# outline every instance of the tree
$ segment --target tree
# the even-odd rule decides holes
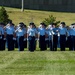
[[[56,17],[52,16],[54,15],[49,15],[49,18],[45,18],[45,20],[43,21],[46,25],[50,25],[52,23],[56,23],[56,24],[60,23],[60,21],[56,21]]]
[[[7,13],[7,12],[3,6],[2,6],[0,10],[0,22],[2,22],[6,24],[9,22],[7,21],[10,21],[9,17]]]

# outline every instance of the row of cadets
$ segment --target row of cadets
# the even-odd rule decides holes
[[[40,50],[42,51],[46,50],[46,45],[45,38],[46,36],[47,38],[46,27],[45,23],[40,23],[40,27],[38,28],[38,32],[39,44]]]
[[[13,51],[14,49],[14,43],[13,39],[15,34],[15,31],[12,21],[8,21],[10,22],[5,26],[5,31],[7,44],[8,51]]]
[[[71,24],[71,25],[68,29],[68,40],[69,42],[68,41],[69,45],[68,46],[70,51],[71,51],[75,50],[75,23]]]
[[[0,51],[6,50],[5,49],[5,41],[6,43],[5,35],[4,26],[6,25],[4,23],[0,23]]]
[[[26,30],[24,28],[24,23],[20,22],[19,25],[15,31],[16,35],[16,38],[18,46],[19,51],[24,51],[24,41],[26,41]]]
[[[56,27],[56,23],[52,23],[51,26],[50,24],[48,28],[49,32],[49,42],[50,50],[53,51],[57,51],[57,46],[59,42],[60,46],[60,50],[62,51],[65,51],[66,44],[66,40],[67,30],[65,26],[65,22],[61,22],[61,25],[58,27]]]
[[[59,27],[60,40],[60,47],[61,51],[65,51],[66,45],[66,40],[67,30],[65,22],[61,22],[60,26]]]
[[[38,32],[37,31],[35,27],[33,26],[35,25],[32,21],[29,25],[29,27],[27,31],[28,44],[28,50],[32,52],[35,50],[35,41],[37,40],[35,40],[37,37]]]

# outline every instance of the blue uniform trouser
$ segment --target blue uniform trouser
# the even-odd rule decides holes
[[[58,36],[58,42],[57,47],[60,48],[60,36]]]
[[[50,50],[53,51],[57,51],[57,47],[58,41],[58,36],[57,35],[53,35],[53,41],[52,38],[49,42],[50,46]]]
[[[17,36],[17,39],[19,51],[24,51],[24,36]]]
[[[57,47],[58,41],[58,36],[57,35],[53,35],[53,51],[57,51]]]
[[[75,50],[75,36],[73,36],[73,46],[74,46],[73,50]]]
[[[16,48],[18,48],[18,44],[17,40],[14,40],[15,49]]]
[[[75,50],[75,36],[71,35],[70,37],[69,35],[69,50]]]
[[[10,51],[14,50],[14,46],[13,35],[7,35],[7,43],[8,51]]]
[[[27,48],[27,40],[25,40],[24,43],[24,48]]]
[[[51,51],[53,51],[52,40],[49,40],[49,46]]]
[[[28,39],[28,47],[29,51],[34,51],[35,49],[35,37],[33,36],[29,36]]]
[[[49,44],[49,40],[45,40],[46,44],[46,49],[50,47]]]
[[[53,39],[51,34],[50,36],[49,34],[49,45],[51,52],[53,49],[53,40],[51,39]]]
[[[33,50],[36,50],[37,40],[35,40],[35,44],[33,45],[35,45],[35,49]]]
[[[73,36],[69,36],[68,38],[69,42],[69,46],[68,44],[69,47],[69,50],[73,50]]]
[[[40,50],[43,50],[41,51],[46,50],[46,45],[45,38],[45,34],[44,36],[40,35],[39,40],[40,46]]]
[[[6,40],[4,40],[4,35],[2,35],[2,39],[1,42],[2,42],[1,46],[1,50],[5,50],[5,44]]]
[[[60,47],[61,51],[65,51],[66,43],[66,35],[60,35]]]
[[[2,42],[2,35],[0,35],[0,50],[2,50],[2,46],[1,48]]]

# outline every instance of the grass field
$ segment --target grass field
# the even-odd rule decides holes
[[[26,25],[30,24],[28,23],[32,21],[37,25],[41,24],[39,23],[41,22],[45,19],[43,18],[47,18],[50,16],[48,15],[52,15],[57,18],[56,19],[58,22],[60,20],[61,21],[65,21],[67,25],[71,25],[70,24],[75,22],[75,13],[59,12],[56,12],[44,11],[28,10],[25,9],[24,12],[21,12],[21,9],[11,8],[9,8],[5,7],[8,13],[9,17],[9,18],[13,20],[13,23],[17,24],[16,25],[20,22],[24,22]]]
[[[75,75],[75,52],[71,51],[72,52],[67,51],[63,52],[59,51],[55,52],[47,51],[42,52],[40,51],[36,51],[32,53],[28,51],[21,52],[15,51],[11,52],[5,51],[1,52],[0,53],[0,75]]]

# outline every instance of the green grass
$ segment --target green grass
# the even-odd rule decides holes
[[[60,51],[55,52],[47,51],[41,52],[43,51],[36,51],[32,53],[33,52],[26,51],[22,52],[14,51],[11,52],[5,51],[1,52],[0,53],[0,75],[75,75],[75,52],[73,51],[69,52],[69,51],[62,52]]]
[[[34,21],[36,25],[39,25],[41,21],[42,22],[45,18],[48,18],[49,16],[50,15],[54,15],[52,16],[56,17],[57,22],[58,20],[63,21],[65,21],[67,25],[71,25],[70,24],[75,22],[75,13],[59,12],[56,12],[44,11],[30,10],[25,9],[24,12],[21,12],[21,9],[13,8],[11,8],[5,7],[6,11],[7,10],[9,17],[9,18],[13,20],[13,23],[17,24],[16,25],[20,22],[24,22],[27,26],[29,23],[29,22]]]

